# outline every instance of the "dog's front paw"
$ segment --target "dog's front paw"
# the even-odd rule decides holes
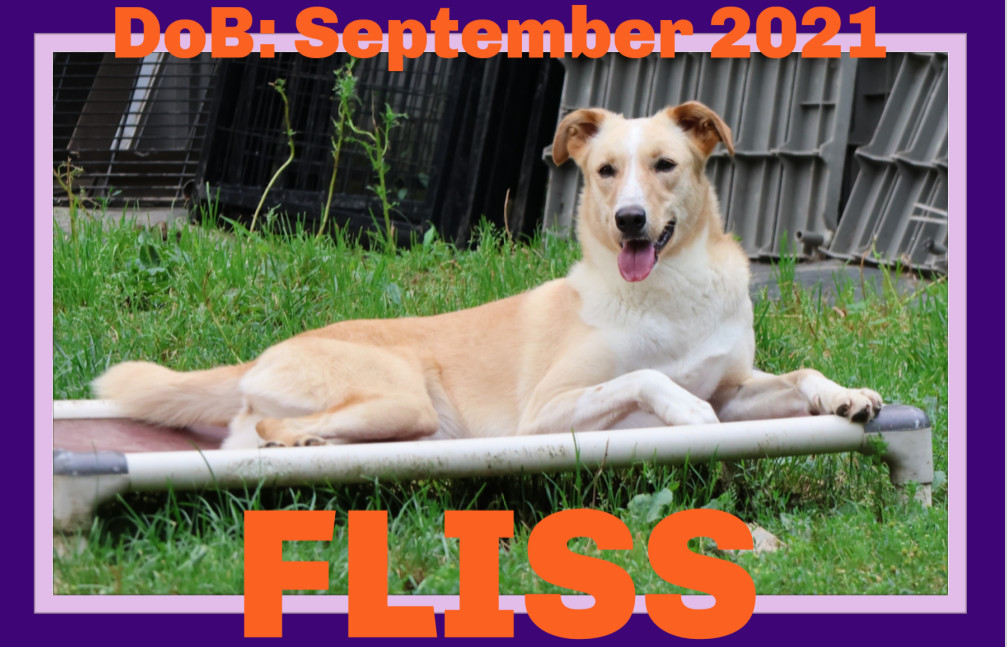
[[[327,444],[325,439],[314,435],[302,435],[295,440],[294,445],[299,447],[312,446],[318,446]]]
[[[697,398],[685,402],[681,401],[668,403],[657,412],[660,418],[668,425],[675,426],[709,424],[718,424],[719,420],[712,406],[707,401]]]
[[[883,405],[883,400],[877,392],[864,388],[862,389],[845,389],[834,398],[828,412],[845,417],[853,422],[866,423],[875,417]]]
[[[263,448],[271,448],[292,446],[297,447],[318,446],[327,444],[326,440],[320,437],[312,435],[303,435],[294,438],[292,445],[280,440],[275,440],[263,441],[259,446]]]

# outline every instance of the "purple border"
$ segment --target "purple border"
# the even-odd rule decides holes
[[[957,612],[965,608],[964,585],[964,523],[954,523],[963,516],[964,500],[953,495],[949,555],[951,566],[948,596],[761,596],[756,605],[756,613],[888,613]],[[54,596],[36,592],[36,610],[48,612],[97,613],[120,612],[141,613],[155,610],[171,613],[233,613],[242,610],[242,600],[239,596],[179,597],[127,596],[110,598],[97,596]],[[893,51],[932,49],[950,52],[951,82],[950,118],[953,122],[966,112],[961,87],[964,77],[964,38],[960,36],[882,36],[879,41]],[[50,70],[41,68],[41,62],[49,60],[49,52],[56,48],[73,51],[104,51],[112,48],[111,37],[106,35],[49,35],[36,38],[36,49],[39,65],[36,87],[37,115],[39,123],[52,121],[48,109],[52,104]],[[36,434],[37,481],[34,488],[40,498],[35,530],[39,537],[48,538],[48,506],[43,496],[48,487],[50,438],[42,434]],[[37,259],[51,262],[51,222],[46,219],[50,184],[40,164],[36,193]],[[287,613],[346,613],[345,597],[320,598],[313,596],[291,596],[284,606]],[[51,375],[45,372],[51,365],[51,339],[40,336],[39,362],[36,411],[39,420],[45,420],[51,398],[45,390],[51,387]],[[437,610],[456,607],[457,599],[449,596],[405,598],[405,604],[434,605]],[[964,470],[964,440],[956,437],[949,442],[952,459],[949,471]],[[51,295],[41,295],[36,308],[39,321],[52,321]],[[951,185],[955,187],[964,187],[964,165],[951,163]],[[699,35],[681,41],[699,50],[707,49],[715,39]],[[36,142],[39,158],[46,159],[51,139],[40,129]],[[271,37],[278,51],[292,51],[294,36]],[[965,191],[952,191],[951,212],[963,212]],[[51,564],[46,550],[39,550],[37,569],[40,577]],[[519,596],[501,602],[507,608],[524,611],[523,599]],[[844,46],[857,42],[852,36],[839,36],[832,41]],[[958,406],[952,414],[951,425],[956,428],[963,424]],[[952,235],[963,235],[964,219],[952,224]],[[645,613],[643,597],[637,596],[637,613]],[[953,362],[952,371],[964,374],[964,364]],[[958,149],[952,145],[951,156],[957,162]],[[960,402],[963,394],[959,393],[951,402]],[[38,275],[51,283],[51,273],[45,276]]]
[[[744,629],[728,639],[747,640],[764,638],[778,642],[781,636],[804,636],[827,644],[839,637],[845,642],[851,638],[844,629],[862,638],[870,635],[871,641],[895,634],[904,639],[914,637],[932,639],[973,628],[982,616],[999,620],[999,577],[988,578],[989,572],[999,574],[999,552],[994,548],[994,564],[974,571],[971,583],[972,621],[968,615],[824,617],[756,615]],[[886,3],[878,8],[878,32],[925,33],[968,33],[974,68],[989,67],[973,77],[973,100],[966,110],[973,119],[973,136],[998,142],[1002,140],[999,102],[1001,71],[999,44],[1003,34],[989,34],[1000,22],[984,19],[985,6],[968,2],[952,15],[947,15],[947,5],[903,1]],[[109,622],[115,622],[116,634],[132,630],[157,642],[198,635],[202,639],[226,640],[241,636],[240,616],[187,616],[184,622],[159,623],[152,636],[149,627],[159,618],[135,615],[112,618],[79,616],[47,616],[29,620],[35,639],[68,637],[107,641]],[[335,7],[343,23],[358,16],[380,21],[432,15],[438,6],[451,6],[453,17],[461,21],[487,17],[501,23],[511,18],[546,18],[567,16],[569,3],[517,1],[495,6],[478,6],[447,3],[389,2],[376,4]],[[31,50],[31,33],[82,33],[111,31],[113,3],[68,4],[63,8],[50,3],[43,7],[27,7],[31,27],[27,33],[15,30],[14,50]],[[627,17],[689,19],[697,25],[707,25],[714,9],[724,4],[743,4],[753,16],[762,7],[778,3],[723,3],[706,6],[654,4],[629,0],[597,7],[589,4],[589,17],[602,19],[612,25]],[[952,361],[964,363],[966,355],[965,253],[961,242],[951,258],[953,277],[951,335]],[[1002,152],[974,145],[970,192],[984,207],[990,186],[999,192],[999,179],[1003,164]],[[345,617],[331,616],[293,615],[284,621],[287,637],[345,638]],[[184,0],[170,3],[158,2],[137,3],[150,9],[165,22],[180,16],[206,21],[208,5]],[[240,3],[258,16],[275,17],[279,33],[293,28],[292,16],[299,7],[325,3],[308,2],[292,7],[257,1]],[[26,85],[18,82],[24,76],[32,87],[31,74],[12,57],[10,92],[4,108],[14,113],[8,124],[27,124],[23,98],[18,101],[16,89]],[[972,458],[973,473],[983,475],[1000,473],[999,451],[1003,438],[997,431],[992,434],[995,451],[975,452]],[[662,636],[645,617],[636,617],[613,638],[644,638]],[[976,549],[984,534],[977,526],[987,522],[974,511],[987,509],[989,492],[974,486],[972,539]],[[971,241],[973,264],[983,264],[998,256],[990,255],[988,237],[978,237]],[[51,319],[37,318],[36,345],[51,348]],[[32,288],[10,279],[7,283],[16,300],[32,303]],[[8,532],[5,537],[21,550],[14,555],[33,550],[29,534]],[[520,615],[515,623],[518,637],[546,637]],[[29,516],[31,505],[16,497],[9,498],[17,521]],[[33,228],[17,217],[21,210],[11,209],[13,234],[30,234]],[[844,15],[863,9],[866,4],[827,2]],[[12,316],[5,322],[10,336],[21,335],[25,322]],[[953,402],[964,402],[964,382],[956,381],[951,384]],[[1000,502],[998,495],[993,502],[994,537],[998,537]],[[15,206],[26,192],[18,190],[25,182],[11,182]],[[26,128],[13,127],[10,135],[31,141]],[[14,561],[13,573],[32,570],[23,559]],[[980,397],[975,401],[984,401],[985,381],[973,381]],[[16,245],[13,253],[31,256],[31,246]],[[31,258],[11,259],[11,269],[33,262]],[[825,3],[787,4],[797,13],[806,7]],[[951,493],[953,507],[964,492],[960,487]],[[953,142],[950,155],[967,154],[964,141],[956,154]],[[996,461],[992,470],[981,464],[992,456]],[[952,124],[952,136],[965,121],[956,119]],[[1001,201],[998,197],[994,214],[998,224]],[[979,272],[973,280],[981,282],[989,272]],[[952,91],[953,101],[968,94]],[[951,425],[964,436],[964,425]],[[15,344],[15,353],[21,352],[25,344]],[[829,623],[828,632],[822,633],[822,623]],[[24,618],[18,613],[15,620],[19,626]],[[995,332],[981,337],[999,339]],[[38,285],[44,294],[51,286]],[[974,415],[989,415],[977,408]],[[974,320],[973,328],[986,322]],[[21,409],[15,415],[29,417]],[[7,277],[18,276],[8,270]],[[989,135],[990,123],[995,132]]]

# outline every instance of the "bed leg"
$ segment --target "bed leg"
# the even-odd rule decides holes
[[[117,452],[76,453],[56,450],[54,454],[53,501],[53,532],[71,532],[87,529],[91,524],[95,510],[102,503],[125,491],[130,483],[125,456]]]
[[[880,439],[886,446],[879,456],[889,467],[891,481],[903,494],[908,483],[918,484],[914,498],[929,507],[932,503],[933,462],[932,427],[928,416],[918,408],[902,405],[889,405],[882,408],[877,417],[865,426],[865,442],[860,450],[866,454],[877,453],[877,446],[872,439]]]

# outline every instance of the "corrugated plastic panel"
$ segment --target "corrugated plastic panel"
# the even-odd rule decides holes
[[[896,261],[919,268],[945,272],[947,268],[948,190],[947,174],[948,128],[948,72],[946,54],[905,54],[872,141],[856,151],[859,171],[838,228],[826,253],[839,258]]]

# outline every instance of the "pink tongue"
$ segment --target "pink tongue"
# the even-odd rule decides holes
[[[656,262],[656,254],[652,244],[645,241],[630,241],[625,243],[618,257],[618,265],[621,275],[626,281],[635,282],[645,279],[650,273]]]

